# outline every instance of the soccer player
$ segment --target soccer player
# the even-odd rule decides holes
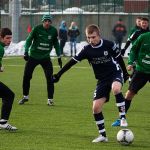
[[[85,31],[87,39],[89,43],[89,44],[83,48],[81,52],[80,52],[69,61],[57,74],[53,75],[53,82],[58,82],[63,73],[70,69],[70,68],[78,62],[82,61],[83,59],[87,59],[91,65],[93,69],[95,76],[96,79],[98,80],[95,92],[94,91],[93,104],[93,115],[95,119],[95,121],[99,131],[99,136],[92,141],[93,142],[106,142],[108,141],[104,124],[104,117],[102,112],[102,108],[105,103],[109,101],[110,91],[112,90],[113,93],[116,99],[116,102],[121,120],[121,125],[119,126],[126,127],[127,123],[125,115],[125,104],[123,95],[121,91],[123,80],[122,69],[121,71],[119,64],[114,60],[118,57],[120,57],[120,52],[116,44],[110,41],[102,39],[100,34],[100,30],[98,26],[93,24],[88,26],[87,26]]]
[[[137,38],[142,34],[150,31],[149,28],[149,22],[148,18],[141,18],[140,22],[141,20],[140,24],[139,22],[140,26],[139,29],[134,32],[128,39],[124,47],[121,51],[122,55],[126,54],[125,53],[125,52],[132,42],[132,46],[133,45]],[[131,71],[133,71],[130,76],[129,78],[129,82],[130,82],[132,77],[134,73],[135,67],[135,66],[134,64],[133,70]]]
[[[140,35],[144,33],[149,32],[149,20],[146,18],[142,18],[141,21],[141,29],[135,31],[128,39],[125,45],[124,49],[122,49],[122,54],[123,56],[126,50],[129,46],[132,41],[133,45],[134,43]],[[134,75],[135,70],[136,66],[136,61],[131,65],[133,66],[132,71],[132,72],[129,79],[129,83],[131,82],[132,78]],[[120,126],[120,119],[118,119],[112,123],[112,126],[116,127],[114,126]],[[125,101],[125,103],[128,103],[128,101]],[[129,104],[124,104],[127,105]],[[138,51],[137,52],[138,54]]]
[[[121,51],[122,55],[126,54],[125,53],[125,52],[132,42],[132,45],[140,35],[144,33],[149,32],[149,19],[147,18],[141,18],[141,24],[140,22],[141,26],[139,29],[140,30],[137,30],[128,38],[126,43],[124,47]]]
[[[26,62],[23,79],[23,97],[19,102],[20,106],[21,105],[28,101],[29,97],[30,81],[32,79],[32,75],[34,70],[37,65],[41,65],[44,71],[47,82],[47,86],[48,98],[47,104],[50,106],[53,105],[54,84],[49,77],[51,77],[53,73],[53,68],[52,63],[50,57],[50,53],[54,45],[54,47],[56,51],[56,53],[58,57],[58,61],[60,68],[62,67],[62,63],[60,55],[60,49],[58,39],[58,35],[57,30],[56,28],[52,26],[52,16],[50,15],[43,15],[42,20],[42,24],[38,25],[35,27],[33,29],[26,40],[25,49],[24,58]]]
[[[141,27],[141,21],[142,17],[138,16],[135,21],[135,25],[132,29],[131,27],[131,30],[129,34],[129,37],[136,31],[140,29]]]
[[[13,91],[4,84],[5,83],[0,82],[0,98],[2,98],[1,114],[0,123],[0,127],[1,129],[5,129],[11,131],[17,130],[17,128],[9,124],[8,121],[11,111],[15,95]],[[3,72],[4,71],[2,65],[2,59],[4,55],[4,47],[10,45],[12,37],[12,33],[10,29],[8,28],[2,28],[0,32],[0,72]]]
[[[127,93],[126,91],[125,102],[125,107],[126,113],[130,107],[131,103],[131,102],[134,97],[138,92],[141,88],[143,88],[148,81],[150,82],[150,32],[148,32],[139,36],[139,37],[133,45],[130,52],[129,56],[127,69],[130,71],[133,70],[134,61],[136,62],[136,66],[135,71],[131,80],[131,82],[129,86]],[[119,122],[121,121],[118,121],[118,125],[120,125]],[[117,125],[117,121],[116,119],[116,123]]]
[[[126,112],[127,112],[130,106],[131,101],[135,95],[140,89],[144,87],[144,85],[149,81],[150,83],[150,43],[150,32],[143,34],[138,38],[136,42],[133,46],[132,48],[129,56],[127,69],[130,71],[133,69],[133,64],[135,60],[136,62],[136,71],[131,81],[131,83],[125,97],[127,102],[126,107]]]

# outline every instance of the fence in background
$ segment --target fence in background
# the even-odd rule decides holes
[[[81,34],[79,40],[85,40],[84,33],[85,26],[92,23],[99,25],[102,30],[102,35],[108,39],[112,39],[111,31],[113,26],[118,19],[122,18],[126,25],[128,32],[132,26],[134,26],[135,22],[135,18],[138,16],[144,16],[149,18],[150,17],[149,12],[150,14],[150,0],[94,0],[19,0],[17,1],[21,1],[21,15],[19,19],[19,38],[20,40],[24,40],[28,34],[28,27],[32,27],[40,23],[41,23],[41,18],[43,14],[48,13],[53,15],[53,24],[58,28],[61,21],[62,20],[66,20],[68,27],[72,21],[76,21],[78,25],[81,32]],[[11,6],[9,5],[12,0],[1,0],[0,5],[0,24],[1,28],[6,26],[11,27],[12,22],[11,24],[12,19],[10,15],[10,10]]]

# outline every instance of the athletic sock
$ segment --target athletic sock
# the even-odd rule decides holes
[[[98,128],[99,132],[102,136],[106,137],[106,132],[104,124],[104,118],[102,112],[101,112],[97,114],[93,114],[96,122],[96,124]]]
[[[29,99],[29,96],[27,95],[28,96],[24,95],[23,98],[25,99]]]
[[[124,98],[122,93],[118,93],[120,94],[115,95],[116,99],[116,104],[118,108],[120,117],[120,120],[122,118],[126,118],[125,115],[125,103]]]

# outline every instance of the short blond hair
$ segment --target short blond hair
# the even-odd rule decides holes
[[[99,36],[100,34],[100,29],[97,25],[93,24],[91,24],[87,26],[85,30],[85,33],[89,34],[93,34],[91,33],[96,32]]]

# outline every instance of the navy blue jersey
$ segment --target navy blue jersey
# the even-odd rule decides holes
[[[85,46],[73,59],[77,61],[80,61],[84,59],[87,59],[92,66],[94,71],[95,77],[95,78],[100,80],[112,75],[115,72],[120,70],[119,64],[117,64],[116,60],[115,62],[115,58],[120,55],[120,54],[119,50],[115,43],[112,42],[107,40],[101,39],[100,42],[100,44],[94,47],[90,45]]]

